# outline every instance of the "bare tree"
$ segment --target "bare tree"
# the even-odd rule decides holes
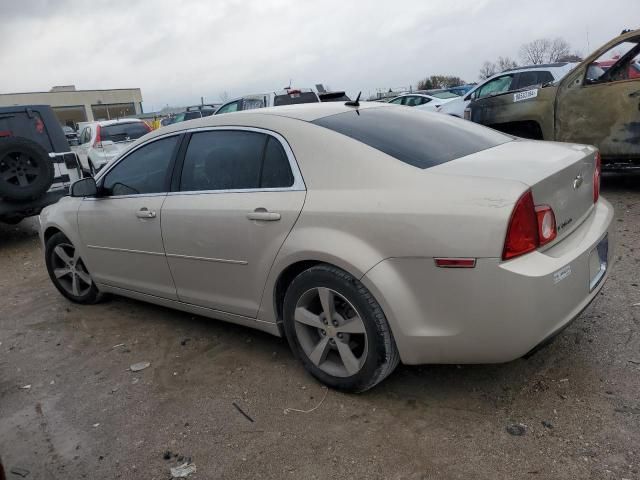
[[[523,62],[529,64],[534,64],[553,63],[570,54],[570,45],[567,41],[560,37],[554,39],[544,38],[537,39],[531,42],[523,44],[520,49],[520,56]]]
[[[219,95],[219,97],[222,102],[222,103],[226,103],[228,101],[229,97],[228,93],[226,90]]]
[[[497,72],[497,68],[496,64],[488,61],[485,61],[480,69],[479,76],[480,80],[484,80],[492,76]]]
[[[551,41],[548,53],[548,61],[551,63],[558,62],[562,57],[570,54],[570,45],[567,41],[560,37],[556,37],[555,39]]]
[[[432,75],[418,82],[417,89],[420,90],[425,90],[443,88],[448,88],[457,86],[464,85],[465,82],[460,78],[455,76],[443,75]]]
[[[546,62],[547,54],[550,48],[551,43],[550,39],[542,38],[522,45],[520,49],[520,55],[523,62],[529,64],[542,64]]]
[[[503,71],[515,68],[518,66],[517,62],[509,57],[504,57],[500,56],[497,61],[496,64],[498,72],[499,71]]]

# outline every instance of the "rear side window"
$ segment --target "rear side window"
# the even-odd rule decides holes
[[[313,103],[319,101],[315,93],[311,92],[301,92],[297,93],[293,93],[280,95],[276,95],[274,99],[274,106],[278,106],[294,104]]]
[[[293,177],[287,156],[279,141],[272,137],[263,133],[244,131],[220,130],[193,134],[186,151],[180,184],[180,191],[202,191],[233,190],[288,187],[293,185]]]
[[[133,122],[131,123],[121,123],[104,126],[101,126],[100,133],[101,141],[108,141],[119,142],[138,139],[150,131],[144,122]]]
[[[380,107],[356,110],[316,119],[313,123],[345,135],[383,152],[405,163],[423,169],[431,167],[505,143],[511,141],[512,137],[476,124],[440,114],[433,114],[413,109]]]
[[[293,185],[294,181],[288,158],[280,142],[273,137],[269,136],[266,145],[261,177],[261,188],[270,188],[289,187]]]

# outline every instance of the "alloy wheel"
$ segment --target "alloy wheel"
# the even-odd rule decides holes
[[[298,299],[294,314],[294,324],[298,340],[304,352],[311,362],[327,374],[338,377],[349,377],[359,372],[367,358],[368,348],[367,335],[364,322],[355,307],[341,294],[331,289],[323,287],[317,287],[307,291]]]
[[[68,293],[74,296],[79,297],[87,294],[91,288],[92,284],[92,279],[80,257],[76,248],[72,245],[68,243],[60,243],[53,248],[52,255],[53,273],[60,286]]]

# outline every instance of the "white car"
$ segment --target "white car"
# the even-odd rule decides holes
[[[78,140],[79,145],[75,150],[80,160],[81,166],[84,172],[93,175],[121,153],[134,141],[152,130],[144,121],[137,119],[119,119],[105,121],[91,122],[84,125]]]
[[[312,90],[308,88],[289,88],[278,92],[264,93],[247,95],[230,101],[224,104],[217,109],[215,115],[253,109],[304,103],[317,103],[321,101],[319,96]]]
[[[431,111],[435,111],[442,106],[460,97],[450,92],[443,91],[428,94],[419,92],[403,94],[389,101],[390,104],[402,105],[411,107],[415,107],[421,110]]]
[[[501,72],[489,78],[472,89],[465,95],[457,98],[447,103],[435,111],[463,118],[464,118],[464,112],[471,100],[505,92],[511,90],[516,90],[534,85],[539,85],[557,81],[561,79],[578,64],[576,63],[563,62],[559,63],[519,67]]]

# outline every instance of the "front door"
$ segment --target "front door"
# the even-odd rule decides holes
[[[126,156],[98,180],[100,197],[85,199],[81,204],[78,214],[79,229],[82,240],[86,248],[86,262],[95,282],[170,299],[177,299],[175,288],[165,255],[161,231],[161,213],[170,182],[172,165],[181,136],[175,135],[147,143]]]
[[[271,134],[255,131],[232,129],[215,129],[192,134],[185,155],[177,190],[168,195],[162,209],[162,231],[168,260],[177,289],[178,296],[181,301],[252,318],[256,317],[268,273],[279,250],[299,215],[305,198],[304,186],[292,154],[285,143]]]
[[[604,47],[594,54],[592,58],[563,80],[558,93],[556,116],[556,140],[570,142],[592,144],[599,148],[604,159],[615,159],[638,158],[640,154],[640,63],[640,38],[633,38],[614,45]]]

